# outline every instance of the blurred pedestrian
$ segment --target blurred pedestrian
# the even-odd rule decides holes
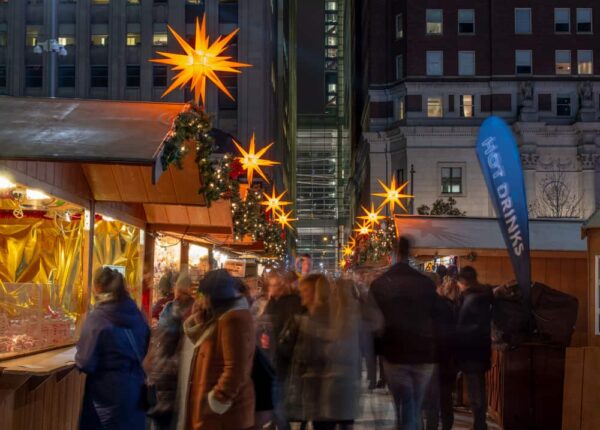
[[[84,323],[75,358],[76,366],[87,375],[79,429],[84,430],[101,430],[105,429],[124,430],[141,430],[145,429],[144,384],[145,377],[142,362],[148,347],[150,331],[145,319],[127,291],[123,276],[117,271],[107,268],[100,268],[95,273],[93,281],[93,292],[96,302],[95,306]]]
[[[358,303],[352,292],[351,281],[343,280],[333,284],[322,274],[312,274],[302,279],[299,284],[302,303],[307,308],[307,313],[299,318],[297,341],[295,346],[286,401],[289,416],[297,421],[311,421],[315,430],[351,429],[358,414],[358,401],[360,386],[360,357],[358,333],[359,313]]]
[[[370,291],[383,316],[384,326],[378,342],[378,349],[383,358],[387,384],[393,396],[396,409],[398,423],[397,428],[404,430],[422,430],[421,412],[424,398],[431,379],[436,367],[437,355],[434,316],[437,298],[435,285],[431,279],[409,266],[410,246],[410,239],[400,236],[397,246],[397,256],[398,262],[374,282]]]
[[[470,266],[466,266],[459,271],[458,280],[461,292],[461,303],[458,315],[456,338],[456,354],[458,367],[462,371],[468,392],[470,405],[474,419],[474,430],[486,430],[487,396],[485,378],[485,373],[491,368],[491,321],[493,298],[493,292],[491,288],[480,284],[476,270]]]
[[[175,274],[169,270],[161,277],[159,282],[158,289],[159,298],[152,307],[152,319],[155,323],[159,318],[166,304],[172,301],[174,297],[173,292],[174,281],[176,278],[176,274]]]
[[[212,430],[216,429],[239,430],[251,429],[254,425],[255,395],[251,376],[255,347],[255,336],[254,327],[247,300],[239,290],[238,283],[225,269],[208,272],[200,282],[198,299],[192,314],[184,323],[184,329],[186,340],[182,351],[178,387],[180,404],[178,414],[177,428],[183,430]]]

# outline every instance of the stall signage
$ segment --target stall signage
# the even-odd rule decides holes
[[[514,137],[511,130],[503,120],[495,116],[490,116],[482,125],[480,130],[476,149],[483,175],[485,179],[492,202],[499,220],[500,228],[508,250],[516,277],[525,297],[528,296],[531,283],[531,276],[528,211],[524,180],[519,151]]]
[[[245,261],[241,260],[226,260],[223,266],[232,276],[241,278],[245,277],[246,265]]]

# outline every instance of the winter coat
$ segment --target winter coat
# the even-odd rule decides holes
[[[437,359],[436,331],[434,318],[436,303],[438,299],[434,282],[429,278],[412,268],[407,263],[401,262],[396,264],[373,282],[369,293],[379,308],[383,317],[383,329],[376,343],[377,353],[385,358],[388,362],[399,364],[414,364],[435,363]]]
[[[126,333],[126,329],[131,331],[140,355],[145,356],[148,346],[150,331],[144,317],[133,300],[127,298],[122,300],[98,303],[88,316],[83,326],[75,357],[76,365],[81,371],[87,374],[80,424],[81,430],[145,430],[145,413],[142,396],[144,381],[144,373]]]
[[[459,369],[465,371],[488,371],[491,366],[491,327],[493,296],[493,288],[481,286],[470,287],[463,292],[461,297],[462,303],[459,310],[456,334],[456,356]]]
[[[359,414],[358,402],[360,393],[360,373],[359,310],[348,314],[344,331],[339,332],[331,327],[328,312],[319,312],[296,317],[298,321],[298,333],[290,370],[289,383],[286,388],[285,403],[286,413],[291,420],[304,421],[340,421],[355,420]]]
[[[251,376],[255,346],[255,335],[253,321],[245,298],[240,298],[234,306],[222,314],[214,321],[206,324],[198,330],[193,325],[193,318],[185,322],[186,334],[190,339],[193,350],[191,360],[181,366],[189,366],[183,373],[189,375],[187,383],[179,387],[186,392],[180,392],[181,398],[186,400],[179,415],[186,424],[178,423],[178,427],[187,430],[242,430],[254,427],[255,395]],[[182,360],[188,353],[185,348]],[[220,411],[215,411],[220,407],[224,408]]]
[[[153,319],[159,319],[160,315],[163,311],[166,305],[174,299],[174,298],[173,294],[168,294],[170,295],[160,298],[152,307],[151,313]]]

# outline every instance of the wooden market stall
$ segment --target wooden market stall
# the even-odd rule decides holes
[[[231,208],[228,201],[216,201],[208,208],[198,192],[200,181],[192,156],[186,158],[182,170],[172,167],[163,172],[159,163],[162,143],[174,117],[184,108],[181,104],[116,102],[91,100],[31,99],[0,97],[0,115],[7,126],[0,127],[0,207],[7,215],[0,218],[0,236],[2,223],[15,222],[10,216],[16,208],[23,211],[22,221],[38,213],[42,222],[59,224],[62,230],[51,237],[61,237],[67,229],[77,239],[72,247],[68,264],[71,275],[64,277],[69,293],[60,295],[64,300],[52,308],[40,307],[38,320],[42,329],[61,315],[58,309],[71,316],[73,321],[72,337],[60,344],[48,344],[41,348],[26,347],[0,358],[0,420],[3,429],[21,429],[42,428],[66,430],[77,428],[83,378],[74,368],[74,344],[89,305],[91,275],[96,267],[109,265],[123,271],[134,296],[145,311],[149,312],[156,238],[163,234],[175,237],[182,243],[216,234],[232,236]],[[26,276],[7,278],[0,271],[0,281],[18,283],[36,282],[40,276],[39,265],[26,270],[29,259],[21,258],[13,273],[32,273],[31,279]],[[51,198],[54,206],[34,206],[35,200],[19,198],[29,190]],[[22,249],[39,249],[38,254],[47,255],[53,242],[40,240],[26,246],[11,238]],[[0,315],[16,296],[0,284]],[[21,293],[24,306],[43,302]],[[62,252],[54,265],[67,265]],[[52,294],[54,284],[46,282],[45,288]],[[8,255],[0,252],[0,266]],[[62,305],[67,302],[76,304],[67,309]]]
[[[536,344],[524,344],[515,349],[506,345],[495,345],[492,356],[492,368],[488,375],[488,399],[490,412],[499,423],[509,430],[543,429],[547,430],[560,429],[563,406],[563,380],[565,372],[565,348]],[[469,265],[476,269],[482,283],[493,285],[506,284],[515,278],[497,220],[486,218],[396,216],[397,234],[411,236],[415,243],[414,253],[417,260],[425,265],[434,265],[442,259],[455,262],[459,267]],[[581,236],[581,222],[576,220],[530,220],[530,229],[532,280],[577,297],[579,304],[578,317],[571,343],[575,347],[588,346],[590,330],[588,305],[592,296],[588,292],[587,272],[588,258],[585,241]]]

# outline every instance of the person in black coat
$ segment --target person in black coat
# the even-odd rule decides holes
[[[383,329],[377,341],[378,354],[382,356],[388,386],[393,396],[398,416],[398,429],[421,429],[421,412],[424,398],[436,366],[437,358],[436,331],[434,317],[437,299],[436,286],[431,279],[414,269],[408,263],[410,248],[410,239],[401,236],[398,242],[398,262],[372,283],[370,295],[380,310],[383,318]]]
[[[93,290],[97,304],[84,323],[75,358],[76,366],[87,375],[80,424],[81,430],[145,430],[145,412],[143,395],[144,373],[141,362],[148,349],[150,331],[145,319],[135,303],[128,294],[121,273],[107,268],[101,268],[95,273]]]
[[[476,270],[469,265],[460,270],[458,277],[459,284],[461,291],[461,304],[458,315],[456,333],[456,356],[458,367],[463,373],[464,379],[468,389],[470,403],[474,418],[474,430],[487,430],[486,418],[487,406],[487,398],[485,380],[485,373],[491,368],[491,328],[493,297],[493,292],[491,288],[479,284]]]

